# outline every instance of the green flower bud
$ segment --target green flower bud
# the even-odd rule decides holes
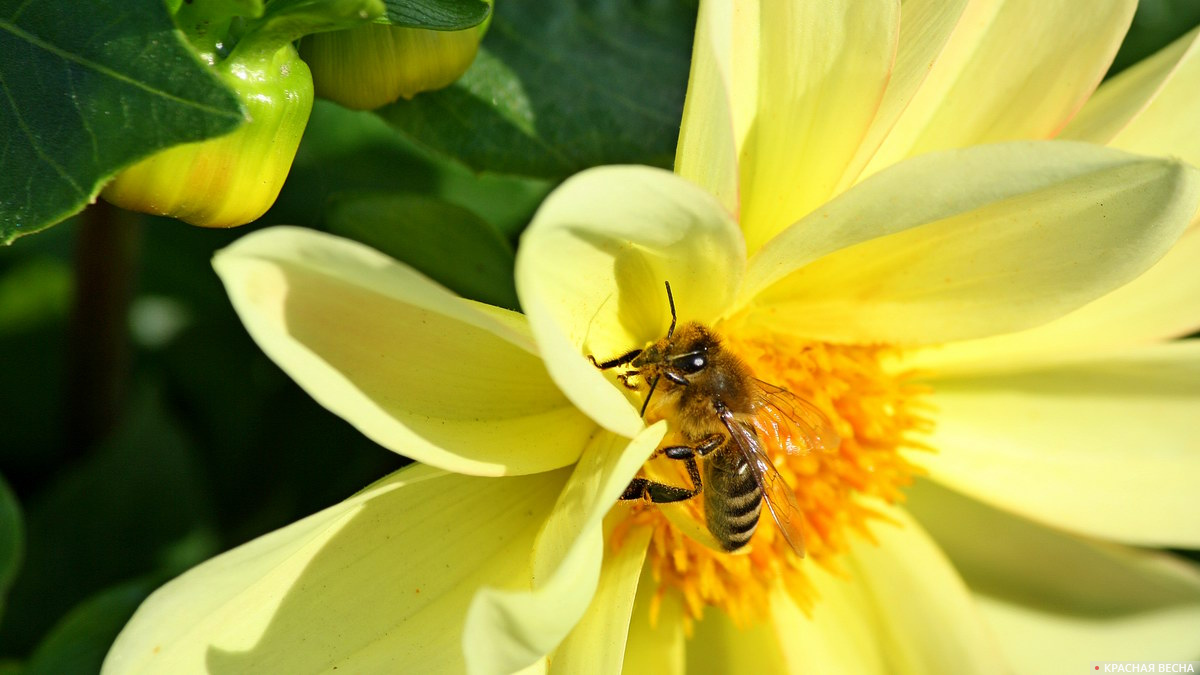
[[[217,138],[172,147],[147,158],[122,171],[101,193],[104,199],[123,208],[177,218],[192,224],[208,227],[232,227],[256,220],[273,204],[290,169],[312,107],[313,89],[310,71],[290,43],[271,53],[248,59],[239,58],[238,53],[213,65],[229,86],[236,91],[246,111],[248,120],[233,132]]]
[[[400,27],[382,24],[369,24],[345,30],[307,36],[301,43],[301,54],[311,67],[317,95],[352,109],[365,110],[374,109],[401,98],[410,99],[418,93],[443,88],[453,83],[469,68],[490,22],[490,16],[480,25],[457,31],[445,31]]]

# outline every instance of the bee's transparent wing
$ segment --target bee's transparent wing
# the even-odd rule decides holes
[[[732,440],[748,462],[755,480],[762,491],[769,511],[783,536],[797,556],[804,557],[805,553],[803,533],[800,526],[803,518],[793,491],[772,463],[764,448],[755,428],[736,419],[733,414],[726,410],[719,414]]]
[[[783,388],[755,379],[754,383],[758,390],[754,396],[754,411],[744,417],[770,445],[780,448],[789,454],[796,455],[805,454],[811,450],[828,451],[836,450],[840,444],[840,436],[827,416],[813,404]]]

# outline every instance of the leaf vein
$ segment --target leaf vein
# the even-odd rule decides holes
[[[187,99],[151,86],[101,64],[89,60],[67,51],[36,36],[5,20],[0,20],[0,29],[7,31],[14,36],[59,58],[79,65],[95,72],[146,92],[154,96],[221,117],[240,120],[242,116],[195,100]]]
[[[35,153],[58,173],[63,180],[82,197],[88,196],[84,191],[66,171],[47,154],[43,150],[22,116],[19,108],[11,93],[2,73],[0,73],[0,90],[3,90],[5,97],[11,108],[18,126],[28,139]]]

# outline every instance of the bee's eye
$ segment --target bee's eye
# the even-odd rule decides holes
[[[679,370],[687,374],[695,374],[707,366],[707,360],[703,354],[695,354],[679,360],[678,365]]]

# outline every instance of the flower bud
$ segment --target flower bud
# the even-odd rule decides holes
[[[307,36],[301,43],[301,54],[311,67],[317,95],[352,109],[367,110],[377,108],[401,98],[410,99],[418,93],[443,88],[457,80],[472,64],[491,16],[480,25],[457,31],[441,31],[376,24],[368,24],[350,29]]]
[[[290,43],[259,60],[243,61],[232,58],[215,66],[226,83],[234,89],[246,110],[247,121],[228,135],[165,149],[123,170],[101,193],[104,199],[122,208],[171,217],[204,227],[232,227],[250,222],[261,216],[274,202],[289,171],[312,108],[313,88],[310,71]]]

